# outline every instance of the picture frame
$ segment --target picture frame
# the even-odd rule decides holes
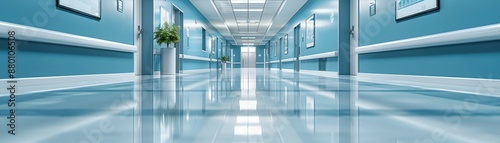
[[[211,41],[206,39],[209,39],[207,38],[208,36],[206,33],[206,31],[204,27],[201,27],[201,33],[202,37],[201,41],[202,39],[202,44],[201,48],[202,52],[207,52],[207,47],[209,47],[209,44],[207,44]]]
[[[170,12],[166,9],[160,6],[160,27],[163,27],[163,25],[166,21],[167,24],[170,24]]]
[[[100,20],[101,18],[101,0],[82,0],[78,1],[70,0],[56,0],[56,6],[59,8],[65,9],[71,11],[87,16],[98,19]]]
[[[286,34],[284,38],[284,54],[287,55],[288,53],[288,34]]]
[[[274,56],[277,57],[278,49],[277,43],[279,42],[275,41],[274,44]]]
[[[305,37],[306,44],[306,48],[311,48],[315,46],[315,13],[306,20],[306,33],[305,31],[306,39]]]
[[[395,11],[396,9],[395,15],[396,21],[400,21],[403,20],[423,14],[438,10],[440,9],[440,0],[395,0]]]
[[[190,27],[186,27],[186,34],[187,40],[186,38],[187,42],[186,40],[187,44],[187,48],[189,49],[190,45]]]
[[[212,42],[211,49],[211,54],[214,55],[216,54],[216,45],[217,43],[216,42],[217,38],[216,37],[212,37],[212,41],[211,44]]]

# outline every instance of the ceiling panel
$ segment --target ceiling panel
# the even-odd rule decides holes
[[[190,0],[193,4],[226,39],[231,41],[231,43],[240,45],[244,43],[253,43],[256,45],[264,44],[278,32],[289,20],[308,0],[238,0],[234,3],[229,0]],[[250,39],[242,39],[242,37],[256,37],[248,41]],[[255,1],[265,2],[263,3],[255,3]]]

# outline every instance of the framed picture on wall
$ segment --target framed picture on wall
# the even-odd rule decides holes
[[[188,26],[186,29],[187,45],[188,50],[189,48],[189,44],[190,46],[189,42],[190,44],[190,29]]]
[[[216,46],[216,37],[212,37],[211,53],[211,54],[215,55],[216,53],[216,48],[215,50]]]
[[[419,15],[425,13],[437,10],[440,8],[439,4],[439,0],[396,0],[396,5],[395,3],[396,11],[396,21],[402,20],[405,19]]]
[[[206,30],[202,27],[201,26],[202,31],[201,29],[202,33],[202,46],[201,47],[203,52],[206,52],[207,48],[208,47],[209,47],[207,44],[207,39]]]
[[[311,15],[306,21],[306,48],[311,48],[315,46],[315,14]]]
[[[278,49],[277,42],[275,42],[274,45],[274,56],[277,57]]]
[[[89,17],[100,19],[101,17],[101,0],[57,0],[56,3],[57,7],[58,7],[72,11],[77,13],[82,14],[86,16],[91,16]]]
[[[162,7],[160,7],[160,27],[164,27],[163,26],[165,23],[170,24],[170,13],[169,11]]]
[[[288,34],[286,34],[284,38],[284,54],[287,55],[288,53]]]

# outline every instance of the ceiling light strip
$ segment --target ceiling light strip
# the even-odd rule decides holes
[[[264,10],[262,9],[233,9],[233,11],[238,12],[261,12]]]
[[[288,0],[284,0],[282,4],[281,4],[279,9],[278,11],[274,16],[272,21],[271,22],[271,23],[266,31],[266,32],[261,41],[261,45],[263,41],[267,35],[273,24],[278,14],[281,13],[282,10],[287,1]]]
[[[211,3],[213,7],[218,15],[223,21],[226,28],[229,33],[230,33],[233,40],[234,41],[236,41],[233,35],[229,29],[229,28],[226,21],[222,16],[219,10],[216,5],[215,6],[214,0],[210,0]],[[223,34],[219,31],[219,32],[221,35]],[[214,29],[217,30],[217,28]]]
[[[258,3],[264,3],[267,1],[265,0],[248,0],[250,1],[244,0],[231,0],[231,3],[236,3],[234,4],[241,3],[246,3],[244,4],[249,3],[253,3],[251,4]]]

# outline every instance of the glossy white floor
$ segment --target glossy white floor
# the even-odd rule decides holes
[[[500,139],[500,98],[475,95],[359,81],[346,77],[334,78],[286,72],[268,71],[261,69],[229,69],[224,72],[216,71],[165,77],[153,79],[144,77],[133,82],[19,95],[16,136],[0,135],[0,142],[39,143],[188,143],[234,143],[259,142],[282,143],[429,143],[435,142],[444,143],[497,143]],[[1,112],[4,117],[7,110],[3,108]],[[4,119],[1,124],[7,124]]]

